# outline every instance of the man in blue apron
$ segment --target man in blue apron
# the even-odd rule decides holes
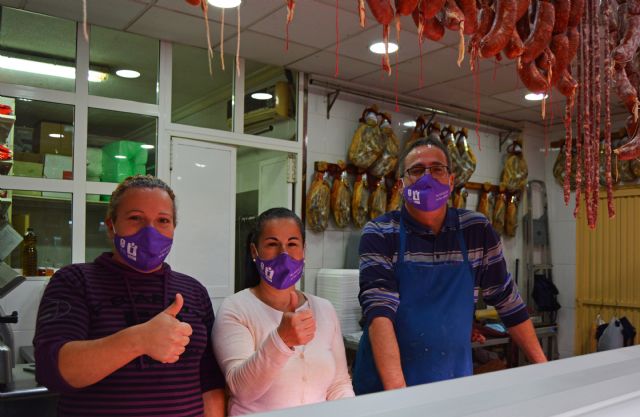
[[[400,160],[399,168],[403,183],[404,204],[401,210],[387,213],[368,223],[364,228],[360,243],[360,292],[359,297],[366,323],[354,364],[353,381],[356,395],[472,375],[471,340],[473,313],[478,291],[482,291],[483,298],[487,304],[494,305],[512,337],[531,361],[537,363],[546,361],[522,299],[506,268],[500,239],[484,215],[471,211],[446,207],[446,203],[453,188],[450,157],[445,146],[436,139],[420,139],[407,148]]]

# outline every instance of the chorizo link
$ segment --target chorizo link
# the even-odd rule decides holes
[[[473,56],[473,51],[478,49],[481,40],[489,31],[495,17],[495,13],[493,8],[489,0],[482,0],[480,9],[479,18],[479,23],[476,31],[473,35],[469,43],[469,48]]]
[[[571,0],[570,5],[569,17],[568,22],[568,28],[576,27],[581,21],[582,16],[584,12],[585,0]]]
[[[389,25],[392,21],[394,17],[394,11],[392,6],[389,0],[366,0],[373,15],[380,24],[385,25]]]
[[[616,63],[624,63],[628,62],[632,59],[640,45],[640,15],[633,15],[629,13],[627,16],[627,29],[621,42],[612,52],[612,57]]]
[[[567,30],[568,46],[568,54],[567,61],[569,65],[574,59],[576,57],[579,46],[580,41],[579,32],[577,27],[572,27]]]
[[[535,59],[550,42],[555,19],[555,10],[553,4],[547,1],[539,0],[533,28],[532,32],[525,42],[525,49],[521,58],[524,63],[527,63]]]
[[[444,36],[445,30],[444,26],[438,18],[438,16],[430,18],[424,20],[423,34],[429,39],[435,41],[439,41]]]
[[[472,35],[477,31],[478,23],[478,12],[476,2],[476,0],[455,0],[458,6],[462,12],[464,16],[464,34]]]
[[[568,67],[569,63],[568,57],[569,53],[569,42],[568,37],[564,32],[553,36],[550,47],[552,53],[554,54],[555,62],[552,68],[551,81],[551,86],[554,86],[558,82],[562,75],[564,70]]]
[[[420,0],[395,0],[395,4],[396,14],[406,16],[411,14],[417,7]]]
[[[505,56],[510,59],[514,59],[521,56],[524,50],[524,45],[516,29],[515,28],[507,45],[504,49]]]
[[[517,21],[516,25],[516,29],[521,39],[527,39],[529,36],[531,32],[530,23],[530,19],[528,11]]]
[[[529,8],[530,2],[530,0],[518,0],[517,4],[516,15],[516,22],[524,16],[527,12]]]
[[[448,29],[454,31],[458,31],[460,28],[460,24],[465,21],[465,16],[454,0],[446,0],[444,8],[445,17],[444,22],[444,26]]]
[[[480,52],[482,57],[487,58],[495,56],[502,51],[507,44],[516,24],[517,8],[517,0],[495,0],[495,17],[491,29],[482,39],[480,43]]]
[[[637,111],[637,90],[630,82],[623,66],[616,63],[613,77],[616,87],[616,91],[619,98],[626,107],[629,112],[633,114]]]
[[[446,0],[425,0],[422,4],[423,9],[423,13],[424,19],[429,19],[435,17],[441,10],[444,6]]]
[[[570,15],[571,4],[571,0],[555,0],[554,6],[555,10],[555,20],[553,30],[553,34],[562,33],[566,32]]]
[[[516,65],[518,74],[520,79],[528,90],[534,93],[543,93],[547,91],[549,86],[548,85],[547,79],[540,71],[534,60],[528,63],[520,63]]]
[[[566,68],[562,72],[558,81],[555,87],[562,95],[568,98],[573,97],[578,87],[578,83],[569,72]]]

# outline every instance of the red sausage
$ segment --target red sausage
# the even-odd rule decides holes
[[[568,23],[568,27],[575,27],[580,24],[585,5],[585,0],[571,0],[569,16]]]
[[[556,85],[556,89],[565,97],[573,97],[578,87],[578,83],[568,71],[567,69],[564,69]]]
[[[518,0],[517,4],[517,8],[516,21],[517,21],[523,17],[527,12],[530,4],[530,0]]]
[[[555,10],[553,4],[547,1],[539,0],[533,30],[525,42],[525,49],[521,58],[524,63],[532,62],[541,52],[544,48],[549,46],[551,39],[555,16]]]
[[[462,11],[458,6],[454,0],[446,0],[444,8],[445,15],[444,24],[447,29],[454,31],[459,31],[461,22],[464,22],[465,17]]]
[[[577,53],[580,41],[579,34],[577,27],[570,27],[567,32],[568,42],[568,55],[567,59],[569,64],[573,61]]]
[[[546,77],[550,68],[551,70],[555,64],[556,60],[555,56],[549,48],[545,48],[541,54],[536,58],[535,62],[538,69],[542,71]]]
[[[464,16],[464,34],[468,34],[470,35],[476,33],[478,25],[478,12],[476,2],[476,0],[456,0],[457,4],[461,10]]]
[[[422,2],[423,6],[423,15],[425,19],[429,19],[435,17],[441,10],[444,6],[446,0],[426,0]]]
[[[553,35],[550,48],[555,57],[555,62],[553,66],[551,77],[551,86],[556,85],[562,75],[564,70],[569,66],[569,41],[568,36],[564,33]]]
[[[396,15],[402,15],[404,16],[409,15],[418,7],[419,0],[395,0]]]
[[[614,80],[618,96],[629,112],[633,114],[636,106],[637,99],[637,90],[630,82],[623,66],[616,63],[614,73]]]
[[[629,14],[633,15],[637,15],[640,14],[640,0],[627,0],[626,2],[627,6],[627,10]]]
[[[520,79],[528,90],[534,93],[545,93],[548,89],[548,85],[546,77],[542,74],[536,65],[534,60],[528,63],[521,63],[521,65],[516,65],[518,74]]]
[[[517,21],[516,28],[516,29],[521,39],[527,39],[529,36],[531,32],[530,23],[530,19],[528,11]]]
[[[612,50],[612,58],[618,63],[625,63],[631,60],[637,51],[637,50],[640,45],[640,15],[634,15],[629,13],[626,15],[627,21],[627,29],[622,40],[621,40],[619,45]]]
[[[431,40],[438,41],[444,36],[445,30],[444,26],[436,16],[432,18],[426,19],[424,21],[424,27],[423,32],[426,37]]]
[[[507,44],[516,24],[517,4],[517,0],[496,0],[495,5],[495,17],[491,29],[482,39],[480,43],[480,52],[483,58],[488,58],[497,55]]]
[[[571,4],[571,0],[555,0],[555,21],[553,29],[553,34],[562,33],[566,32],[568,25],[569,18],[570,14]]]
[[[523,54],[524,49],[524,45],[518,33],[515,28],[510,38],[509,42],[503,51],[506,57],[510,59],[514,59]]]
[[[383,25],[389,25],[392,21],[394,17],[394,11],[392,6],[389,0],[367,0],[367,3],[377,21]]]

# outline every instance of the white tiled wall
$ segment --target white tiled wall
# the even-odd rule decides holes
[[[18,311],[18,323],[11,325],[14,333],[15,354],[17,355],[18,348],[22,346],[31,346],[35,330],[35,325],[38,307],[45,287],[48,280],[43,278],[30,278],[17,287],[7,296],[0,300],[0,305],[7,316],[14,311]]]

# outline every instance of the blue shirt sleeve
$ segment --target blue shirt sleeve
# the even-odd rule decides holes
[[[393,234],[384,234],[379,224],[375,222],[368,222],[363,231],[359,247],[360,262],[359,266],[360,274],[359,278],[360,284],[359,300],[362,308],[366,323],[369,324],[373,318],[383,316],[394,322],[399,302],[398,286],[394,273],[393,257],[396,250],[393,241]]]
[[[482,263],[476,271],[477,277],[476,281],[480,285],[483,298],[486,304],[494,306],[505,326],[511,327],[530,319],[526,307],[519,293],[517,286],[508,272],[503,253],[501,239],[488,221],[485,227]]]

